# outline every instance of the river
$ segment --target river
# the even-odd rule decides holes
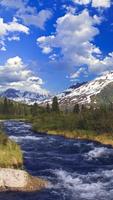
[[[15,141],[20,145],[24,155],[24,167],[27,171],[33,175],[49,180],[51,184],[45,189],[40,192],[26,193],[27,192],[19,193],[10,192],[0,193],[0,200],[96,200],[113,200],[113,148],[110,146],[106,146],[95,142],[83,140],[78,140],[66,139],[60,136],[50,136],[46,134],[34,133],[31,129],[31,125],[23,122],[9,121],[5,121],[4,124],[6,132],[9,137]]]

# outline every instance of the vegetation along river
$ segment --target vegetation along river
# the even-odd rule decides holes
[[[83,140],[79,140],[65,139],[64,137],[56,136],[50,136],[46,134],[34,133],[31,129],[31,125],[23,122],[9,121],[5,121],[4,124],[6,132],[10,138],[16,141],[20,145],[24,155],[24,168],[33,175],[43,178],[50,181],[50,185],[45,189],[40,192],[27,193],[13,192],[6,192],[0,193],[0,199],[3,200],[96,200],[113,200],[113,148],[110,146],[106,146],[95,142]]]

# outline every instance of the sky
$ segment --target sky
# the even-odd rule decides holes
[[[17,0],[0,0],[0,91],[2,91],[11,88],[27,91],[36,92],[42,94],[46,94],[50,93],[55,94],[62,91],[71,85],[75,84],[78,82],[83,82],[91,80],[105,72],[113,70],[113,0]]]

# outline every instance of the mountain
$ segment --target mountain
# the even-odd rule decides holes
[[[57,95],[60,107],[64,109],[69,109],[73,108],[76,103],[79,104],[84,104],[88,106],[90,105],[94,105],[95,107],[101,104],[105,104],[112,103],[113,101],[113,72],[107,72],[102,75],[89,82],[78,83],[71,86],[68,89],[61,93]],[[5,97],[12,100],[29,104],[34,104],[35,102],[43,106],[45,106],[47,103],[52,104],[52,101],[53,97],[49,95],[45,95],[32,92],[24,91],[24,92],[19,90],[13,89],[10,88],[0,94],[0,97]]]
[[[95,107],[101,104],[105,104],[112,103],[113,101],[113,72],[107,72],[102,75],[89,82],[80,83],[76,83],[78,84],[72,86],[60,94],[57,95],[60,107],[63,108],[67,109],[69,108],[73,108],[73,107],[76,103],[79,104],[84,104],[88,106],[91,105],[95,105]],[[51,104],[52,100],[53,99],[49,99],[49,102],[48,100],[44,101],[44,104],[48,102],[49,103]]]
[[[58,95],[58,97],[60,105],[64,106],[64,104],[67,106],[71,105],[72,106],[76,103],[88,105],[91,104],[96,105],[106,103],[113,102],[113,72],[108,72],[87,83],[83,83],[82,85],[78,85],[78,87],[73,88],[72,86],[71,89],[64,91],[62,94]],[[70,93],[68,94],[65,93],[68,91],[70,90]]]
[[[45,95],[37,93],[26,91],[22,91],[10,88],[5,91],[0,93],[0,97],[6,97],[8,99],[13,100],[17,102],[20,102],[28,104],[34,104],[35,102],[39,103],[43,101],[48,98],[48,95]]]

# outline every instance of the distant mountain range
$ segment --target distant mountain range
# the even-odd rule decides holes
[[[79,104],[92,105],[90,104],[95,105],[112,103],[113,101],[113,72],[107,72],[93,80],[89,82],[78,83],[74,85],[73,85],[63,92],[57,95],[59,103],[62,108],[69,108],[73,107],[77,102]],[[48,103],[52,104],[52,98],[54,97],[47,95],[43,95],[27,91],[23,92],[19,90],[11,89],[11,88],[5,91],[0,94],[1,97],[5,97],[12,100],[29,104],[37,103],[41,105],[45,105]]]
[[[17,102],[20,102],[28,104],[33,104],[36,103],[34,102],[39,103],[45,100],[46,99],[47,101],[48,97],[50,97],[49,95],[45,95],[37,93],[26,91],[22,91],[10,88],[5,91],[1,93],[0,92],[0,97],[6,97],[8,99],[13,100]]]

